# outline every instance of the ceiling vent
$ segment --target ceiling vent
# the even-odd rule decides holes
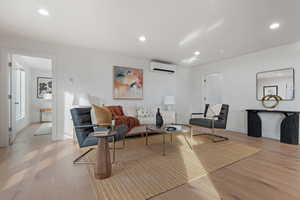
[[[150,64],[150,70],[153,72],[158,72],[163,73],[174,74],[176,71],[176,65],[171,63],[169,63],[158,61],[151,61]]]

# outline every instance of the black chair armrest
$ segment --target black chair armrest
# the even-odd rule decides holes
[[[84,125],[74,126],[74,128],[90,128],[99,127],[96,125],[92,124],[90,125]]]
[[[191,115],[204,115],[204,113],[191,113]]]
[[[215,115],[212,117],[217,117],[219,119],[225,119],[220,115]]]

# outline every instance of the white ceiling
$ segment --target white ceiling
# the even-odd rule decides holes
[[[0,33],[12,34],[44,41],[74,45],[105,50],[138,57],[170,61],[178,64],[183,63],[187,65],[196,65],[236,56],[263,49],[300,40],[299,12],[300,0],[80,0],[65,0],[61,1],[47,0],[1,0],[0,13]],[[38,8],[45,8],[49,10],[50,17],[41,16],[37,12]],[[281,27],[276,30],[270,30],[269,25],[275,21],[280,23]],[[148,40],[144,43],[140,43],[137,38],[141,35],[145,35]],[[197,49],[202,53],[196,58],[193,54]]]
[[[34,57],[19,55],[13,55],[13,61],[14,61],[23,66],[23,67],[27,67],[44,71],[51,71],[52,69],[52,63],[50,59],[42,58],[38,57]]]

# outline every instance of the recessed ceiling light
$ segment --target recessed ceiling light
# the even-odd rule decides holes
[[[280,26],[280,24],[276,22],[272,23],[269,27],[271,30],[278,29]]]
[[[144,42],[146,41],[146,37],[142,35],[142,36],[139,37],[139,41]]]
[[[200,52],[199,51],[195,51],[194,54],[194,55],[198,56],[196,55],[200,55]]]
[[[49,11],[45,9],[38,9],[38,13],[43,16],[49,16]]]

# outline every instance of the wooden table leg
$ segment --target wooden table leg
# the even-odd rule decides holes
[[[112,172],[112,166],[110,157],[109,146],[107,138],[102,138],[98,140],[98,147],[96,153],[96,158],[95,175],[96,179],[104,179],[110,177]]]

